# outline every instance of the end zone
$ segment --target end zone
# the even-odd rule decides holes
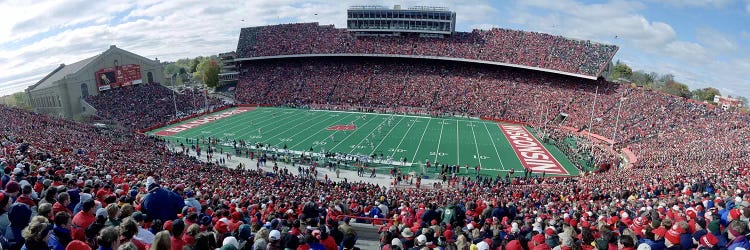
[[[531,135],[525,127],[521,125],[511,124],[498,124],[498,126],[507,138],[524,168],[531,170],[532,173],[542,173],[562,175],[569,175],[569,173],[552,155],[535,137]]]
[[[235,109],[212,115],[206,117],[193,120],[189,122],[156,132],[155,135],[160,136],[170,136],[208,123],[245,112],[254,110],[256,108],[250,107],[240,107]]]

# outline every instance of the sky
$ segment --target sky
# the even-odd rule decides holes
[[[549,33],[568,37],[618,45],[620,49],[615,59],[628,64],[635,70],[675,75],[675,80],[686,84],[692,89],[714,86],[724,95],[750,97],[750,0],[623,0],[601,1],[565,0],[464,0],[458,1],[436,0],[425,1],[357,0],[314,0],[306,1],[284,0],[230,0],[196,1],[189,0],[99,1],[70,0],[38,1],[0,0],[0,97],[20,91],[35,83],[62,63],[70,64],[105,51],[111,45],[160,61],[172,61],[182,58],[211,55],[236,50],[240,28],[244,27],[295,22],[317,22],[345,28],[346,8],[352,5],[417,6],[425,5],[447,7],[457,13],[457,32],[498,27]]]

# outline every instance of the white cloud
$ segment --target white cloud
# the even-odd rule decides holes
[[[737,44],[731,37],[716,30],[708,27],[704,27],[698,29],[696,33],[696,40],[700,42],[718,53],[730,53],[735,52],[738,48]]]
[[[620,39],[626,39],[643,47],[662,47],[676,38],[676,33],[670,25],[662,22],[650,21],[636,12],[644,8],[640,2],[620,1],[615,1],[603,4],[585,4],[572,0],[555,1],[537,0],[530,1],[520,1],[516,9],[511,12],[511,22],[528,27],[533,30],[555,33],[582,39],[588,39],[602,41],[610,41],[616,36]],[[549,12],[540,16],[539,12]]]
[[[735,2],[734,0],[653,0],[651,1],[669,5],[674,7],[691,8],[715,8],[719,9],[724,8],[731,4]]]
[[[352,5],[379,5],[392,6],[399,3],[403,8],[425,4],[420,0],[384,0],[374,1],[364,0],[342,1],[310,0],[305,1],[283,0],[268,1],[264,0],[239,1],[231,0],[220,0],[207,4],[203,1],[194,0],[174,1],[149,0],[132,3],[125,1],[108,1],[62,0],[57,1],[38,1],[27,3],[0,1],[0,67],[13,70],[0,70],[0,94],[19,91],[36,82],[61,63],[70,64],[104,51],[112,44],[150,58],[158,57],[162,61],[169,61],[181,58],[215,54],[235,50],[240,28],[283,22],[316,22],[344,27],[346,8]],[[457,12],[462,23],[495,23],[496,10],[484,0],[468,0],[461,2],[446,0],[432,1],[429,5],[447,7]]]
[[[489,30],[493,28],[497,28],[501,27],[501,26],[497,24],[485,23],[479,23],[481,24],[476,24],[469,27],[473,30],[476,29],[485,30]]]

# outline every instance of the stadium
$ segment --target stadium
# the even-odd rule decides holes
[[[536,32],[498,28],[461,32],[455,31],[455,12],[441,7],[354,6],[347,10],[347,29],[315,23],[281,24],[242,28],[230,66],[237,71],[220,75],[237,85],[220,87],[218,96],[194,89],[177,93],[152,78],[142,82],[140,75],[162,75],[161,71],[137,64],[154,65],[154,61],[111,47],[112,51],[130,58],[111,64],[110,52],[69,66],[64,64],[27,91],[32,96],[74,96],[65,107],[35,107],[35,112],[0,105],[0,164],[4,171],[0,201],[0,243],[4,249],[376,249],[740,249],[748,249],[750,205],[749,115],[603,78],[619,47]],[[68,119],[82,106],[94,115],[90,120],[115,126],[100,126]],[[121,85],[118,73],[127,62],[133,68]],[[52,92],[41,92],[36,86],[51,86]],[[102,88],[102,81],[115,82]]]

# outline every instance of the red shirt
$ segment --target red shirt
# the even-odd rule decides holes
[[[186,244],[184,240],[180,238],[170,237],[171,239],[171,244],[172,250],[182,250],[183,248]]]
[[[337,250],[338,248],[334,239],[330,236],[325,239],[326,240],[321,240],[321,242],[320,242],[326,249],[327,250]]]

